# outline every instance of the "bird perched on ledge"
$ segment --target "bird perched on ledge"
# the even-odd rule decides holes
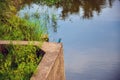
[[[59,38],[57,43],[61,43],[61,40],[63,39]]]

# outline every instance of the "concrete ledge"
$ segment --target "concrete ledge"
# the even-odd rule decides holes
[[[64,65],[63,51],[63,47],[61,43],[54,43],[44,42],[42,45],[41,49],[45,52],[45,54],[42,59],[36,70],[35,75],[34,73],[30,80],[65,80]],[[1,41],[0,39],[0,44],[10,44],[12,43],[14,45],[29,45],[31,42],[33,46],[34,45],[39,46],[40,42],[36,41]]]

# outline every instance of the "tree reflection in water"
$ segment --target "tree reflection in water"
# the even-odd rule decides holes
[[[102,8],[103,10],[104,8],[110,6],[108,7],[112,7],[112,5],[115,0],[58,0],[60,1],[56,0],[58,1],[54,0],[55,1],[57,1],[53,3],[55,4],[51,4],[45,3],[47,1],[45,0],[46,1],[42,0],[31,0],[31,4],[36,3],[34,4],[41,5],[46,5],[50,8],[53,6],[57,8],[55,9],[59,8],[63,9],[62,10],[60,14],[60,17],[58,17],[64,20],[68,18],[69,16],[69,15],[73,14],[77,14],[83,18],[84,19],[90,19],[95,16],[93,15],[96,13],[98,15],[102,12]],[[52,24],[53,31],[56,32],[57,32],[57,25],[58,27],[57,23],[57,19],[55,19],[55,16],[59,16],[56,14],[51,14],[52,17],[53,16],[50,20],[49,17],[50,19],[50,15],[45,15],[48,16],[48,19],[45,21],[48,22],[48,20],[52,22],[51,24]],[[47,28],[50,28],[50,24],[49,27]],[[30,3],[29,6],[31,6]],[[39,11],[42,12],[42,11],[43,10]],[[80,14],[81,13],[83,14]]]
[[[95,11],[98,15],[102,10],[103,8],[107,6],[107,3],[109,3],[109,6],[112,7],[112,5],[115,0],[59,0],[59,3],[58,0],[54,0],[57,1],[53,3],[55,4],[48,5],[47,2],[45,5],[47,5],[50,7],[51,6],[56,6],[56,8],[62,7],[63,11],[62,9],[61,15],[62,14],[61,16],[64,20],[67,16],[68,17],[69,14],[76,14],[80,12],[81,9],[83,12],[82,17],[85,18],[89,19],[93,17]],[[28,4],[30,7],[30,4],[34,3],[37,4],[41,4],[46,2],[43,0],[25,0],[27,1],[20,0],[22,1],[22,5],[20,2],[18,4],[17,0],[12,0],[14,1],[16,5],[15,5],[19,11],[20,6],[25,6],[23,5]]]
[[[82,17],[85,18],[89,19],[93,17],[94,14],[92,13],[97,12],[95,13],[99,14],[103,8],[107,6],[107,2],[108,2],[110,7],[112,7],[112,3],[116,0],[63,0],[57,4],[56,5],[57,9],[58,7],[62,7],[63,8],[62,13],[62,18],[64,19],[68,16],[69,12],[70,14],[79,13],[80,11],[80,7],[81,9],[83,12],[83,13]]]
[[[101,14],[99,13],[101,12],[103,8],[107,7],[107,3],[109,3],[109,7],[112,7],[112,5],[115,0],[54,0],[54,4],[49,5],[48,3],[45,4],[45,1],[48,2],[45,0],[46,1],[42,0],[30,0],[32,2],[36,4],[43,4],[50,6],[48,7],[55,6],[56,6],[56,8],[62,7],[63,11],[62,9],[62,15],[61,16],[64,20],[67,16],[68,17],[69,14],[76,14],[80,12],[80,7],[81,9],[83,12],[83,13],[82,17],[85,18],[89,19],[93,17],[95,11],[97,14]],[[26,0],[28,1],[30,1],[28,0]]]
[[[108,7],[107,3],[108,5],[109,3],[109,7],[112,7],[112,5],[115,0],[61,0],[57,1],[59,0],[53,0],[58,2],[54,2],[54,4],[49,4],[44,2],[47,0],[25,0],[27,1],[22,0],[20,1],[24,1],[23,2],[19,4],[20,3],[16,1],[18,0],[12,0],[15,1],[16,5],[14,6],[18,8],[17,9],[19,12],[20,8],[23,8],[26,4],[30,7],[32,4],[43,5],[43,3],[46,5],[48,5],[48,7],[55,6],[57,8],[62,8],[62,10],[60,14],[60,17],[64,20],[70,16],[68,15],[75,14],[79,14],[81,12],[83,13],[79,15],[84,19],[92,19],[90,18],[94,17],[94,13],[98,14],[98,16],[101,12],[103,8]],[[57,20],[55,16],[58,14],[51,14],[51,16],[54,15],[51,19],[52,23],[53,31],[56,32],[57,32]],[[3,11],[2,7],[0,10],[1,14]],[[49,19],[50,17],[49,15],[45,15],[48,16]],[[42,12],[41,10],[40,12]],[[5,14],[5,11],[4,12]]]

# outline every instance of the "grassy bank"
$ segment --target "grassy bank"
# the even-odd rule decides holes
[[[0,45],[0,80],[29,80],[31,76],[35,71],[36,68],[40,61],[42,57],[42,56],[39,52],[39,49],[38,47],[30,45],[28,46],[12,45],[13,44],[9,45]],[[46,41],[41,37],[46,34],[46,30],[45,28],[41,26],[39,21],[32,21],[16,16],[17,11],[19,8],[20,5],[21,7],[22,0],[20,0],[17,2],[17,0],[5,0],[0,2],[0,40],[16,40],[33,41],[40,41],[42,43],[44,41]],[[16,6],[15,3],[17,3],[18,4]],[[39,53],[39,55],[37,54]]]

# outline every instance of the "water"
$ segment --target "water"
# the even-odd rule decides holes
[[[120,55],[120,49],[119,51],[120,45],[120,1],[116,0],[94,0],[92,1],[88,0],[85,2],[81,1],[82,5],[83,3],[87,6],[82,6],[79,1],[81,0],[74,0],[75,1],[71,2],[71,7],[65,7],[69,4],[65,3],[57,5],[57,9],[56,6],[49,7],[45,5],[40,5],[32,3],[28,8],[27,5],[24,9],[19,12],[21,14],[26,11],[31,13],[37,10],[42,14],[43,12],[44,16],[46,13],[48,17],[49,15],[49,19],[48,21],[49,25],[47,25],[48,31],[50,37],[50,41],[55,42],[57,42],[60,37],[64,46],[64,51],[65,67],[66,79],[69,80],[120,80],[120,59],[119,61]],[[52,19],[52,15],[55,15],[55,21],[51,20]],[[87,1],[88,1],[88,4],[93,4],[91,5],[87,5]]]

